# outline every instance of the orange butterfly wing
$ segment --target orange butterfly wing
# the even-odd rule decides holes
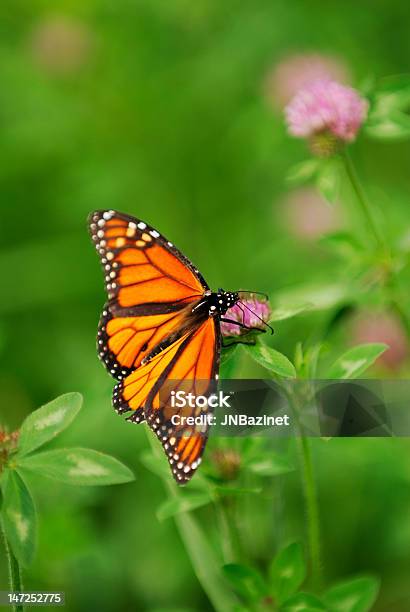
[[[109,300],[105,306],[99,323],[97,345],[100,358],[112,375],[119,379],[132,372],[155,347],[183,326],[187,306],[197,301],[209,287],[196,268],[168,241],[155,230],[144,222],[127,215],[113,211],[96,211],[90,215],[89,224],[90,234],[95,245],[105,272],[105,282]]]
[[[214,383],[219,365],[219,328],[213,318],[208,318],[195,329],[188,332],[145,364],[140,367],[116,385],[114,389],[114,405],[119,412],[133,411],[133,415],[127,418],[137,423],[145,418],[160,440],[167,455],[174,477],[180,485],[189,481],[200,463],[207,439],[210,423],[188,424],[180,417],[201,416],[209,412],[203,408],[185,408],[179,411],[171,406],[171,391],[183,387],[184,392],[208,396],[215,390]],[[171,417],[177,413],[180,422],[174,424]]]
[[[108,303],[104,308],[98,330],[97,344],[100,358],[113,376],[120,379],[132,372],[140,365],[142,360],[161,342],[183,326],[185,318],[185,310],[173,313],[121,317],[112,315]]]
[[[109,300],[104,307],[98,330],[98,346],[99,356],[111,374],[121,381],[114,387],[113,404],[118,413],[134,412],[128,419],[136,423],[146,419],[161,441],[177,482],[182,485],[189,480],[198,466],[206,443],[209,425],[172,424],[171,418],[175,411],[170,405],[170,390],[182,385],[185,391],[203,395],[211,394],[219,365],[220,341],[219,325],[214,318],[192,319],[192,308],[209,288],[198,270],[168,241],[155,230],[142,221],[115,211],[97,211],[90,215],[89,224],[90,232],[105,272],[106,288]],[[189,408],[181,412],[179,416],[192,416],[199,411]]]

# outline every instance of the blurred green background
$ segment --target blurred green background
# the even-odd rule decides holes
[[[164,497],[163,484],[139,462],[139,452],[149,447],[145,430],[123,422],[111,409],[112,382],[95,355],[96,326],[105,297],[99,264],[86,230],[86,215],[95,208],[116,208],[151,222],[195,262],[213,288],[266,290],[276,302],[294,292],[304,296],[304,285],[316,285],[321,296],[346,287],[345,262],[318,242],[319,235],[345,222],[341,210],[329,209],[312,192],[301,194],[284,181],[290,167],[307,157],[306,146],[286,135],[279,92],[286,87],[275,71],[290,55],[312,53],[333,57],[353,85],[410,70],[409,5],[401,0],[312,2],[213,0],[60,0],[3,0],[0,7],[0,151],[1,213],[0,388],[1,422],[13,430],[32,409],[62,393],[75,390],[85,394],[85,410],[60,443],[83,445],[113,454],[135,470],[137,482],[112,488],[79,490],[34,477],[30,480],[39,508],[40,528],[38,555],[24,582],[28,590],[65,590],[68,610],[178,612],[211,609],[171,519],[160,523],[154,512]],[[382,588],[376,611],[410,610],[410,444],[397,440],[336,440],[314,446],[323,534],[326,581],[361,572],[372,572],[381,578]],[[409,240],[410,142],[378,143],[362,137],[352,153],[382,216],[384,230],[392,241]],[[257,526],[249,561],[262,569],[280,545],[304,536],[304,512],[298,475],[276,478],[275,497],[263,497],[247,507]],[[292,358],[297,341],[307,342],[329,324],[341,305],[330,303],[331,307],[275,325],[274,346]],[[325,339],[337,354],[355,341],[354,315],[364,309],[364,317],[386,317],[382,297],[375,289]],[[387,341],[392,336],[391,362],[379,363],[371,375],[392,377],[409,375],[407,345],[396,322],[388,318]],[[264,376],[243,358],[236,376]],[[205,530],[213,528],[212,508],[198,514]],[[6,586],[6,566],[0,555],[0,585]],[[302,213],[298,197],[308,202]]]

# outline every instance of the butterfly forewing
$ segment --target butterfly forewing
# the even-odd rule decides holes
[[[130,309],[133,315],[162,314],[179,310],[191,301],[199,298],[208,287],[197,269],[168,241],[149,225],[130,216],[112,211],[97,211],[90,216],[90,233],[100,257],[105,273],[106,288],[110,302],[111,311],[125,316]]]
[[[89,217],[89,228],[104,270],[106,288],[109,299],[103,310],[98,329],[98,354],[111,374],[119,379],[140,365],[142,359],[183,324],[186,307],[195,303],[208,287],[199,272],[174,246],[149,225],[142,221],[115,211],[96,211]]]

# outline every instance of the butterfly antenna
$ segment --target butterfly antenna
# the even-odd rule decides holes
[[[261,317],[257,314],[245,304],[243,302],[239,301],[238,302],[238,306],[242,306],[248,310],[250,312],[258,319],[268,328],[270,329],[272,335],[274,332],[274,331],[272,327]]]

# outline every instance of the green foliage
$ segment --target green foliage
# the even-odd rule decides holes
[[[375,602],[379,588],[379,583],[375,578],[370,576],[354,578],[334,585],[323,594],[317,595],[299,590],[306,580],[307,572],[302,545],[295,542],[280,550],[270,564],[268,579],[264,578],[259,571],[251,567],[240,564],[227,564],[223,568],[225,574],[235,590],[249,609],[258,609],[262,605],[273,605],[281,612],[318,612],[324,609],[328,612],[369,612]]]
[[[345,231],[338,231],[340,232],[335,232],[325,235],[320,239],[320,243],[324,246],[329,248],[340,254],[346,261],[359,254],[363,255],[363,247],[356,237],[350,233]]]
[[[353,291],[352,283],[348,281],[333,281],[329,279],[327,282],[313,282],[306,283],[302,282],[298,285],[291,288],[285,289],[277,293],[276,298],[280,304],[285,304],[290,303],[294,305],[292,308],[302,307],[308,303],[312,311],[327,311],[332,309],[343,303],[352,303]]]
[[[220,379],[228,379],[234,377],[235,370],[238,362],[238,344],[235,343],[230,346],[222,349],[221,353],[220,366]]]
[[[20,430],[18,449],[19,456],[22,456],[33,451],[58,435],[74,420],[81,408],[82,402],[82,396],[78,393],[70,393],[61,396],[35,411],[28,416],[23,423]]]
[[[268,595],[268,587],[258,572],[252,568],[238,564],[228,564],[223,567],[225,575],[238,593],[247,602],[252,602],[260,600]]]
[[[18,467],[41,474],[68,484],[87,486],[120,484],[134,480],[134,475],[129,469],[116,459],[103,453],[88,449],[80,448],[71,448],[47,451],[21,458],[17,456],[15,460]]]
[[[293,361],[299,379],[328,374],[333,360],[359,341],[349,327],[352,316],[382,311],[404,322],[409,316],[408,168],[410,163],[408,61],[410,51],[408,29],[410,7],[401,0],[367,6],[343,2],[294,4],[284,0],[254,3],[192,1],[103,3],[61,1],[56,19],[52,2],[27,3],[4,0],[0,7],[3,26],[0,59],[2,76],[0,169],[3,203],[0,257],[3,269],[0,331],[1,383],[0,431],[17,429],[33,408],[71,388],[83,391],[88,405],[57,438],[44,440],[35,428],[20,437],[20,456],[12,445],[2,480],[3,492],[9,475],[17,478],[16,462],[56,448],[88,446],[120,457],[138,473],[138,487],[76,487],[49,480],[27,469],[23,476],[39,503],[40,539],[35,563],[25,573],[25,589],[66,590],[68,612],[87,610],[237,610],[239,602],[221,567],[234,560],[265,574],[279,542],[306,536],[306,513],[301,490],[302,473],[295,448],[285,440],[209,440],[202,466],[184,491],[169,490],[170,471],[158,443],[158,455],[148,450],[143,425],[135,427],[113,414],[110,405],[112,383],[95,357],[95,328],[105,296],[98,263],[85,231],[85,220],[92,207],[118,208],[152,223],[196,263],[211,287],[254,289],[270,293],[276,335],[262,339]],[[382,584],[377,609],[389,609],[408,596],[410,533],[408,526],[409,441],[346,439],[329,441],[310,440],[320,505],[324,576],[339,577],[377,567]],[[350,83],[370,99],[369,118],[349,150],[386,243],[383,248],[369,244],[369,233],[348,178],[320,159],[309,157],[309,144],[289,137],[283,124],[284,83],[278,87],[279,66],[294,51],[329,55],[346,66]],[[276,370],[253,358],[250,351],[236,347],[223,353],[220,377],[278,377],[281,385],[294,375],[292,366],[274,358]],[[307,580],[281,607],[290,610],[328,610],[322,591],[313,589],[309,558]],[[159,523],[155,512],[175,494],[211,494],[213,501]],[[409,358],[392,359],[398,352],[392,351],[353,376],[409,378]],[[234,479],[225,481],[214,465],[215,448],[234,448],[240,457]],[[229,528],[239,531],[240,546],[236,551],[214,512],[223,507]],[[334,204],[309,208],[319,190]],[[257,611],[279,606],[269,599],[254,604]],[[6,563],[0,555],[0,583],[7,584]],[[302,196],[302,205],[292,217],[292,199]],[[398,338],[408,344],[408,334],[399,328]],[[352,543],[360,532],[360,555]],[[379,79],[387,71],[399,76]],[[363,40],[372,53],[363,54]]]
[[[324,596],[324,600],[331,612],[367,612],[371,610],[376,600],[379,589],[379,581],[373,577],[369,576],[365,577],[357,577],[340,583],[334,586],[327,591]]]
[[[253,455],[247,460],[245,465],[250,472],[260,476],[271,477],[289,473],[295,469],[294,467],[287,457],[280,454],[269,451],[268,453],[266,449],[258,455]]]
[[[290,304],[281,307],[273,308],[270,318],[270,322],[280,321],[292,318],[307,311],[309,311],[312,305],[308,303],[296,304],[294,305]]]
[[[229,590],[219,570],[220,561],[211,546],[200,524],[188,510],[187,505],[194,499],[208,502],[207,493],[185,497],[180,488],[169,478],[169,474],[162,470],[157,472],[164,484],[169,494],[169,498],[157,511],[157,516],[160,520],[172,515],[174,519],[181,538],[187,551],[196,574],[217,612],[233,609],[237,606],[237,599]],[[162,452],[158,445],[150,438],[152,450],[151,458],[143,456],[144,464],[152,466],[155,460],[161,461],[163,457]],[[182,501],[188,499],[189,501]]]
[[[304,581],[306,576],[306,569],[302,547],[299,543],[293,543],[280,551],[273,561],[270,568],[270,583],[272,587],[272,591],[277,601],[281,604],[289,599],[299,588]]]
[[[366,131],[369,136],[378,140],[386,141],[405,140],[410,139],[410,118],[408,112],[410,104],[410,77],[406,75],[395,76],[384,80],[376,90],[373,95],[373,103],[366,127]]]
[[[303,183],[315,177],[321,165],[321,161],[316,158],[311,158],[299,163],[290,168],[287,174],[286,178],[290,184],[298,184]]]
[[[15,470],[10,470],[2,484],[3,503],[1,513],[4,531],[15,556],[24,567],[28,566],[33,560],[35,554],[37,537],[37,517],[33,499],[29,489],[19,472]]]
[[[209,492],[201,492],[199,493],[189,493],[166,500],[157,510],[157,516],[159,520],[163,520],[181,513],[193,510],[208,504],[213,500]]]
[[[327,378],[342,379],[357,378],[367,370],[376,360],[380,356],[390,347],[381,343],[369,343],[354,347],[342,354],[330,368],[327,374]]]
[[[329,204],[335,204],[339,197],[341,188],[343,168],[338,158],[324,160],[318,172],[316,180],[316,185],[319,192]]]
[[[103,453],[88,449],[78,448],[59,449],[40,452],[35,452],[41,446],[57,437],[76,417],[82,405],[82,396],[78,393],[69,393],[58,398],[30,414],[22,424],[17,448],[5,449],[2,468],[1,488],[3,501],[1,509],[2,520],[5,536],[18,563],[26,567],[33,561],[37,537],[37,521],[35,508],[32,496],[22,474],[26,470],[73,485],[103,485],[124,483],[134,479],[132,472],[119,461]]]
[[[248,346],[244,347],[247,353],[259,364],[273,373],[281,377],[289,378],[293,378],[297,375],[294,366],[286,356],[265,344],[260,343],[253,346]]]
[[[304,593],[300,592],[290,597],[280,608],[281,612],[318,612],[322,610],[326,610],[329,612],[324,604],[320,600],[319,598],[313,595],[308,593]]]

